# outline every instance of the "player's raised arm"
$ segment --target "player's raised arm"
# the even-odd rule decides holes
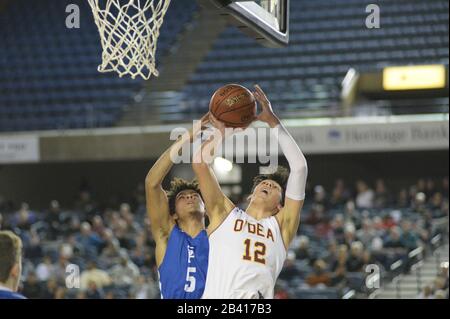
[[[300,223],[300,213],[304,203],[306,185],[308,170],[306,159],[301,150],[293,138],[286,129],[275,114],[273,110],[270,102],[262,90],[259,86],[255,86],[255,90],[254,95],[263,110],[258,117],[258,120],[265,122],[274,130],[278,130],[278,140],[280,147],[289,163],[290,171],[286,189],[284,206],[276,216],[280,224],[283,238],[286,248],[288,248],[296,234]]]
[[[206,211],[210,221],[209,228],[210,233],[218,227],[233,209],[235,206],[232,202],[222,191],[218,181],[210,165],[211,163],[206,159],[212,159],[214,154],[222,144],[223,139],[225,139],[225,125],[217,120],[211,115],[209,115],[211,123],[215,126],[214,133],[204,142],[202,144],[199,150],[194,154],[192,167],[199,183],[200,188],[206,207]]]
[[[162,260],[164,254],[169,234],[176,223],[172,218],[169,211],[169,205],[167,195],[162,186],[163,181],[173,166],[172,155],[180,152],[186,143],[190,143],[197,132],[190,131],[181,136],[172,146],[163,153],[147,174],[145,181],[147,211],[150,219],[152,234],[157,245],[156,254],[156,258],[159,265]],[[206,120],[203,118],[202,123]]]

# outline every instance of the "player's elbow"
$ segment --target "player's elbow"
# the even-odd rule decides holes
[[[308,165],[306,159],[302,158],[305,160],[299,161],[290,167],[291,174],[298,176],[307,176],[308,172]]]
[[[150,172],[149,172],[145,179],[145,187],[148,189],[155,189],[159,187],[160,187],[160,183],[158,179]]]

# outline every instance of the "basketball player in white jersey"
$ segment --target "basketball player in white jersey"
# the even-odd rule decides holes
[[[275,174],[256,176],[252,195],[248,198],[250,202],[246,211],[239,209],[223,194],[210,166],[196,155],[193,168],[198,180],[210,222],[208,229],[210,245],[209,265],[205,291],[202,298],[207,299],[271,299],[274,295],[274,287],[287,255],[287,249],[297,232],[300,221],[300,212],[304,204],[307,175],[307,162],[301,150],[275,114],[269,101],[260,87],[256,85],[254,95],[263,110],[256,120],[267,123],[273,131],[278,130],[278,142],[290,166],[290,171],[279,169]],[[216,139],[209,139],[202,147],[202,152],[209,152],[218,148],[220,144]],[[210,114],[210,122],[223,133],[225,126]]]

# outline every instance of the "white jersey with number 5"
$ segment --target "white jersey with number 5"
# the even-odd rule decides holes
[[[274,289],[276,281],[282,269],[286,256],[286,251],[279,225],[275,217],[271,217],[258,221],[239,208],[235,208],[224,221],[209,237],[210,246],[208,270],[205,291],[203,295],[203,299],[272,299],[274,295]]]

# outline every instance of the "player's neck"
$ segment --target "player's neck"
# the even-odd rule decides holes
[[[205,219],[199,220],[195,218],[190,218],[187,220],[178,220],[178,225],[183,232],[184,232],[193,238],[195,238],[201,231],[205,229],[205,225],[204,220]]]
[[[272,213],[267,211],[263,205],[254,201],[252,201],[249,205],[246,211],[246,213],[257,220],[261,220],[269,217],[272,216]]]
[[[11,281],[13,280],[10,280],[5,283],[1,282],[0,283],[0,290],[4,290],[6,289],[14,292],[15,290],[15,286],[13,282]]]

